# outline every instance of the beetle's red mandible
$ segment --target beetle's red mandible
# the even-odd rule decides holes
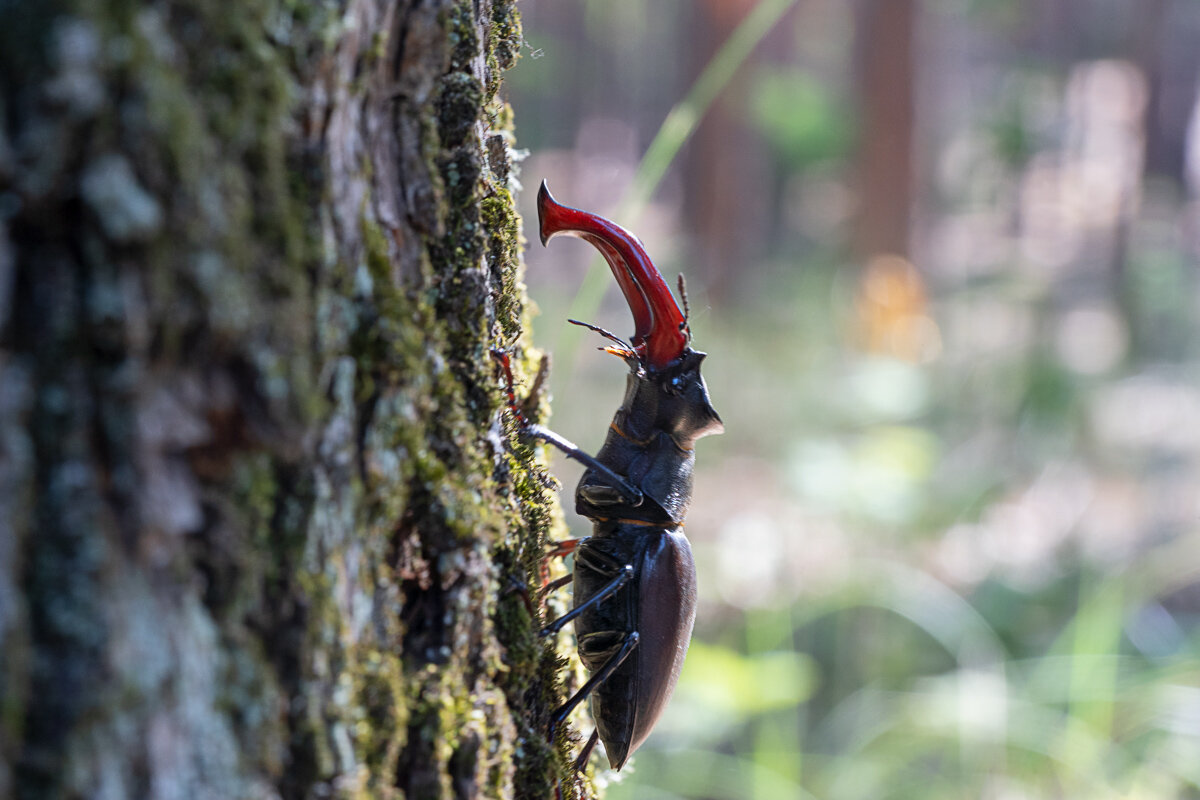
[[[609,265],[629,305],[634,318],[635,330],[631,343],[638,358],[654,369],[661,369],[680,357],[688,344],[689,336],[685,318],[661,274],[652,262],[639,239],[628,230],[600,216],[560,204],[554,199],[543,180],[538,194],[539,232],[542,245],[557,234],[573,235],[588,241],[600,251]]]

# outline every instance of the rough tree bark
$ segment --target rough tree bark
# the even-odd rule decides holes
[[[543,741],[547,714],[561,695],[558,655],[536,638],[530,598],[515,589],[533,581],[554,505],[533,452],[514,443],[487,349],[513,346],[521,378],[534,357],[524,343],[519,224],[510,196],[509,113],[495,92],[521,41],[513,0],[238,0],[91,0],[0,3],[0,798],[543,797],[568,755]]]

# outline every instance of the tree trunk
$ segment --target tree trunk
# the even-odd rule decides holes
[[[857,158],[858,216],[855,233],[855,248],[863,259],[884,254],[910,257],[910,230],[914,190],[913,145],[914,129],[915,35],[918,8],[916,0],[862,0],[857,7],[856,49],[858,58],[859,141]]]
[[[352,0],[340,5],[278,0],[46,1],[0,6],[0,798],[543,797],[568,754],[543,740],[548,714],[561,697],[555,652],[538,641],[527,587],[535,578],[554,504],[532,450],[514,444],[488,348],[513,346],[519,380],[535,355],[524,345],[519,225],[509,191],[508,113],[495,91],[522,38],[512,0]]]

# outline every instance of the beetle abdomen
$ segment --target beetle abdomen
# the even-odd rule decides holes
[[[638,628],[641,638],[637,651],[636,680],[637,714],[633,728],[629,754],[636,750],[649,734],[670,701],[685,659],[695,620],[697,591],[695,565],[690,546],[681,529],[666,529],[654,537],[649,537],[638,588],[639,596]]]
[[[641,635],[637,647],[592,695],[592,713],[613,769],[618,771],[650,733],[672,695],[687,651],[696,612],[696,580],[694,562],[688,542],[680,530],[649,527],[632,523],[618,523],[579,546],[591,551],[585,555],[585,562],[593,562],[608,549],[618,550],[623,541],[633,547],[636,580],[577,621],[577,631],[589,631],[579,637],[579,655],[590,672],[596,672],[619,650],[626,636],[635,629]],[[576,605],[586,601],[602,578],[584,563],[576,562]]]

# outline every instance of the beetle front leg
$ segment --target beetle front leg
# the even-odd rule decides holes
[[[569,440],[540,425],[530,422],[517,403],[513,386],[513,376],[509,354],[497,349],[492,349],[490,353],[503,372],[505,380],[505,389],[509,407],[515,418],[521,433],[556,447],[568,458],[572,459],[595,471],[610,481],[614,488],[628,505],[635,507],[641,504],[644,496],[640,489],[632,485],[623,477]]]
[[[641,490],[629,483],[626,479],[567,439],[540,425],[528,423],[523,429],[526,435],[539,439],[557,448],[568,458],[576,461],[593,470],[606,478],[620,494],[627,505],[634,507],[641,505],[644,496]]]

